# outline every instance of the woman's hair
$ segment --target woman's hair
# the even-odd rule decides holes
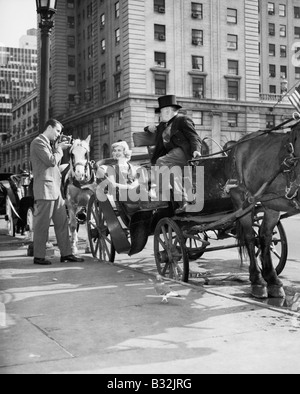
[[[126,141],[119,141],[113,144],[112,144],[111,148],[112,150],[117,147],[122,147],[124,151],[125,158],[129,161],[130,160],[132,155],[132,151],[130,150],[128,145]]]

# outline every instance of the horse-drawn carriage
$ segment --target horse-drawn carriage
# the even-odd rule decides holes
[[[32,229],[33,215],[33,208],[34,202],[32,186],[32,178],[31,174],[27,172],[24,172],[19,174],[11,174],[1,181],[2,188],[1,189],[2,198],[5,208],[5,219],[7,223],[7,231],[9,236],[15,236],[17,232],[23,234],[24,231]]]
[[[174,279],[187,282],[190,276],[189,262],[200,258],[204,253],[242,246],[238,241],[238,233],[237,224],[239,220],[251,213],[253,217],[252,227],[254,236],[255,250],[255,258],[261,256],[261,228],[264,216],[264,209],[260,203],[262,189],[250,199],[246,205],[241,208],[236,208],[230,195],[230,189],[236,186],[228,183],[228,174],[226,168],[230,158],[226,155],[220,153],[219,157],[205,157],[190,162],[195,183],[195,172],[198,166],[204,167],[204,185],[200,185],[204,190],[204,206],[200,212],[175,215],[175,201],[170,202],[168,208],[130,213],[123,202],[109,199],[100,201],[95,194],[90,198],[87,211],[87,224],[90,247],[94,257],[109,262],[114,262],[116,253],[133,255],[143,251],[149,237],[153,235],[154,249],[154,256],[159,274]],[[278,275],[283,271],[287,260],[287,241],[285,231],[279,219],[272,230],[272,236],[270,242],[270,252],[272,256],[272,262]],[[147,136],[141,132],[134,136],[135,146],[148,146],[152,143],[147,141]],[[230,244],[211,247],[211,240],[230,240],[234,241]],[[110,164],[110,160],[103,160],[100,165]]]

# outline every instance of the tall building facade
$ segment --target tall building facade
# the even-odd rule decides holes
[[[124,138],[132,147],[132,133],[142,131],[147,124],[158,121],[158,116],[155,112],[158,97],[166,94],[175,94],[184,111],[193,118],[199,135],[206,140],[212,151],[216,151],[228,141],[237,140],[244,134],[281,123],[284,118],[291,116],[293,109],[284,95],[286,90],[294,87],[300,77],[297,55],[300,24],[298,0],[274,0],[269,2],[264,0],[198,0],[58,0],[58,6],[51,38],[50,116],[59,119],[65,126],[65,132],[80,138],[92,137],[92,157],[96,160],[109,156],[111,143]]]
[[[99,159],[109,154],[109,147],[115,140],[124,139],[131,143],[132,133],[142,131],[145,125],[158,120],[155,111],[158,95],[175,94],[186,112],[191,115],[202,138],[207,137],[212,150],[216,150],[230,140],[237,140],[244,134],[279,122],[286,112],[291,111],[286,102],[278,103],[274,112],[269,111],[280,99],[281,74],[276,74],[276,91],[268,85],[270,55],[266,48],[266,32],[269,28],[269,3],[261,0],[226,1],[212,0],[193,1],[185,0],[123,0],[77,1],[59,2],[52,42],[51,71],[51,115],[60,119],[70,133],[83,138],[92,134],[95,159]],[[275,0],[274,4],[279,13],[279,5],[286,5],[286,30],[289,37],[286,42],[287,62],[291,53],[295,30],[289,27],[298,23],[294,16],[297,1],[287,0]],[[289,83],[294,83],[297,74],[291,72]],[[277,68],[281,62],[278,55],[275,59]]]
[[[37,49],[14,48],[4,47],[0,47],[0,136],[5,139],[5,134],[10,134],[12,127],[12,107],[21,99],[29,94],[36,87],[37,81]]]

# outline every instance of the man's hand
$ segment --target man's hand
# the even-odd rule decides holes
[[[71,148],[72,145],[65,142],[60,142],[62,143],[59,143],[58,142],[57,147],[62,149],[63,151],[68,149]]]
[[[147,127],[147,131],[152,132],[150,133],[155,133],[157,130],[157,128],[155,124],[152,124]]]
[[[193,158],[196,159],[202,157],[202,156],[201,152],[197,151],[196,150],[193,154]]]

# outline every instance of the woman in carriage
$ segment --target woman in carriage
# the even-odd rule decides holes
[[[146,168],[136,166],[130,163],[132,153],[126,141],[118,141],[111,146],[113,161],[111,165],[102,165],[100,161],[97,166],[97,172],[96,176],[99,184],[96,190],[97,199],[101,201],[104,198],[110,198],[109,195],[115,197],[114,200],[123,203],[128,213],[133,213],[142,210],[156,210],[156,209],[168,207],[167,203],[156,201],[151,201],[151,194],[149,191],[149,181]]]

